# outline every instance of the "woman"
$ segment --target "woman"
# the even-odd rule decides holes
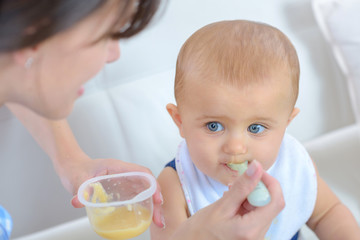
[[[74,102],[83,92],[82,85],[100,71],[106,63],[114,61],[119,58],[119,50],[118,39],[130,37],[143,29],[149,22],[159,6],[159,0],[89,0],[85,1],[67,0],[40,1],[36,0],[0,0],[0,106],[6,104],[22,122],[52,160],[56,170],[65,188],[74,195],[83,180],[99,175],[131,171],[140,171],[151,172],[147,168],[115,159],[91,159],[81,150],[64,118],[71,112]],[[250,165],[251,174],[240,176],[229,192],[219,201],[197,213],[185,223],[172,238],[176,239],[259,239],[263,238],[272,220],[284,206],[280,187],[276,180],[265,173],[258,164]],[[268,187],[273,200],[266,208],[250,209],[248,213],[242,216],[237,213],[237,209],[245,201],[245,197],[256,185],[261,178]],[[159,187],[154,197],[155,208],[154,213],[154,224],[165,228],[161,215],[161,195]],[[75,196],[72,201],[73,206],[82,207]],[[208,229],[196,227],[204,224],[206,221]]]

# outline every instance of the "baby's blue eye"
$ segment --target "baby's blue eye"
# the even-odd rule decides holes
[[[207,123],[207,127],[210,131],[214,132],[221,131],[225,128],[219,123],[217,122],[209,122],[211,123]]]
[[[265,129],[265,127],[259,124],[253,124],[248,127],[248,131],[254,134],[258,134],[264,131]]]

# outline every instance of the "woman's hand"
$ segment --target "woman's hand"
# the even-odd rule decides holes
[[[67,190],[74,195],[71,201],[72,205],[77,208],[84,207],[79,201],[77,197],[77,190],[82,183],[88,179],[98,176],[127,172],[131,172],[135,171],[144,172],[152,174],[149,169],[139,165],[122,161],[115,159],[90,159],[87,155],[83,154],[83,156],[72,160],[73,161],[63,161],[68,164],[62,166],[60,171],[58,168],[58,173],[62,183]],[[160,212],[162,201],[159,184],[158,183],[156,191],[153,197],[154,209],[153,220],[156,225],[160,227],[163,227],[161,212]]]
[[[246,173],[238,177],[228,192],[226,192],[222,198],[207,207],[202,209],[195,214],[182,224],[172,239],[204,239],[208,240],[215,239],[231,240],[250,239],[254,240],[259,239],[263,240],[273,220],[285,206],[282,191],[280,185],[277,180],[262,170],[261,166],[255,160],[250,164]],[[255,188],[260,179],[262,180],[269,190],[272,200],[267,206],[257,208],[250,207],[246,199],[247,195]]]

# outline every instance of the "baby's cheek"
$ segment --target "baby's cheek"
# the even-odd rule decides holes
[[[259,149],[258,154],[255,155],[254,158],[255,159],[260,163],[263,169],[268,170],[275,162],[277,157],[277,153],[273,151],[268,151],[260,150]]]

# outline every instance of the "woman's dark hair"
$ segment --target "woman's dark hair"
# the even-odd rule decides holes
[[[0,0],[0,52],[9,52],[31,46],[39,43],[59,32],[63,31],[73,26],[80,21],[98,10],[108,2],[112,1],[116,3],[116,0]],[[128,21],[122,29],[111,29],[102,37],[111,37],[115,39],[126,38],[130,37],[139,32],[149,23],[159,6],[161,0],[117,0],[118,3],[113,6],[118,6],[118,19],[114,22],[113,27],[120,27],[120,23],[124,23],[124,19]],[[133,14],[129,16],[129,11]],[[129,20],[124,17],[130,18]]]

